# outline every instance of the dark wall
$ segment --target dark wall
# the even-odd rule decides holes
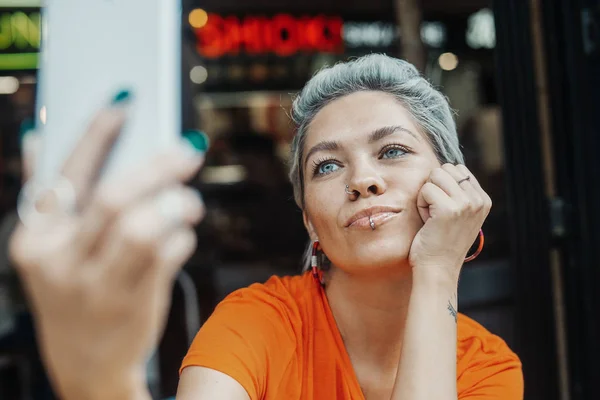
[[[548,84],[552,111],[551,118],[557,179],[558,198],[565,204],[563,212],[567,227],[564,235],[555,239],[555,245],[562,257],[567,319],[568,351],[572,400],[600,399],[600,390],[597,384],[600,373],[600,365],[597,361],[600,357],[600,317],[600,208],[600,158],[597,153],[600,148],[600,123],[597,117],[600,109],[600,0],[548,0],[543,3],[544,35],[548,69]]]

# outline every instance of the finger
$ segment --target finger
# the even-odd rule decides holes
[[[118,215],[140,201],[145,197],[155,194],[167,187],[191,179],[197,172],[203,163],[204,159],[203,155],[185,144],[179,148],[162,155],[154,157],[150,162],[142,164],[121,177],[102,183],[92,198],[88,207],[83,213],[77,238],[77,248],[83,252],[90,252],[97,243],[101,241]]]
[[[74,207],[80,207],[85,204],[89,195],[90,189],[115,141],[125,120],[124,110],[114,108],[100,111],[94,119],[88,130],[79,140],[64,164],[60,174],[66,179],[58,181],[68,184],[69,197],[73,197]],[[64,211],[60,205],[60,201],[55,192],[47,189],[37,200],[36,207],[39,211],[49,214],[59,213]]]
[[[97,252],[97,258],[107,274],[110,274],[111,279],[119,284],[132,284],[139,280],[145,272],[157,262],[157,255],[163,243],[173,232],[197,223],[204,215],[204,207],[200,198],[193,189],[182,187],[178,187],[165,191],[156,197],[150,198],[140,205],[126,212],[108,233],[106,239]]]
[[[191,229],[181,229],[170,236],[162,245],[158,253],[159,272],[164,275],[167,281],[173,280],[181,268],[189,259],[193,254],[197,247],[197,234]]]
[[[439,209],[440,209],[452,201],[446,192],[432,182],[428,182],[423,185],[417,197],[417,206],[423,222],[425,222],[431,217],[435,217]]]
[[[467,197],[465,191],[461,186],[459,186],[457,178],[448,172],[446,168],[442,167],[443,168],[435,168],[430,175],[430,181],[442,189],[449,196],[459,201],[463,202],[467,200]]]
[[[140,279],[135,282],[135,286],[128,289],[135,297],[137,293],[145,293],[146,299],[150,293],[150,301],[154,302],[156,315],[160,324],[160,328],[156,333],[155,341],[158,342],[165,323],[164,315],[169,311],[172,290],[177,275],[195,251],[197,247],[197,240],[196,233],[191,229],[185,228],[174,232],[165,240],[161,247],[154,265],[146,271],[146,272]]]
[[[464,165],[460,164],[455,167],[462,173],[464,177],[470,176],[469,182],[471,187],[475,189],[475,190],[479,195],[483,203],[484,207],[489,211],[492,205],[492,201],[490,197],[481,186],[474,174]]]
[[[473,187],[477,188],[481,188],[481,187],[478,181],[474,175],[466,166],[462,164],[459,164],[455,166],[455,170],[460,174],[461,179],[468,177],[470,177],[469,182]]]
[[[89,190],[95,182],[97,176],[121,131],[123,125],[126,119],[126,106],[129,96],[128,92],[121,92],[115,99],[116,104],[112,107],[100,111],[93,119],[86,133],[80,138],[63,167],[61,172],[72,184],[78,195],[79,204],[85,204],[89,195]]]
[[[456,166],[451,164],[443,164],[442,169],[448,173],[457,184],[460,188],[463,193],[465,193],[470,202],[474,204],[475,206],[479,206],[483,202],[480,194],[476,187],[472,183],[471,185],[471,180],[475,179],[473,174],[467,170],[468,173],[460,169]],[[468,178],[468,180],[464,179]]]
[[[35,130],[30,130],[23,135],[22,144],[22,159],[23,177],[23,181],[25,182],[31,179],[35,171],[36,163],[41,147],[41,137]]]

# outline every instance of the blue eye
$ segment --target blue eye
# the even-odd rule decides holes
[[[320,164],[318,168],[318,174],[322,174],[323,175],[328,174],[337,170],[339,167],[338,165],[332,162],[326,162],[321,164]]]
[[[382,158],[396,158],[400,157],[405,154],[407,152],[397,147],[393,147],[386,150],[385,150],[382,156]]]

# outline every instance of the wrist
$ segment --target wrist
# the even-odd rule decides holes
[[[81,390],[72,390],[64,391],[63,399],[68,400],[84,399],[93,400],[104,400],[108,399],[121,400],[151,400],[150,394],[147,388],[143,386],[135,387],[117,387],[109,383],[108,383],[102,388],[88,388]]]
[[[426,266],[413,266],[412,270],[413,274],[413,287],[430,287],[436,290],[440,290],[440,289],[448,291],[452,293],[456,293],[458,285],[459,272],[455,273],[450,271],[460,271],[460,269],[452,266]]]
[[[457,295],[458,283],[458,279],[443,272],[436,268],[425,268],[421,269],[413,269],[413,278],[411,296],[411,301],[421,313],[427,313],[435,319],[442,321],[446,321],[449,329],[452,325],[454,330],[458,321],[458,300]]]

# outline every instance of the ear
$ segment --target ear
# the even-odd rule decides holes
[[[318,240],[318,236],[314,228],[306,211],[303,211],[303,222],[311,240],[312,241]]]

